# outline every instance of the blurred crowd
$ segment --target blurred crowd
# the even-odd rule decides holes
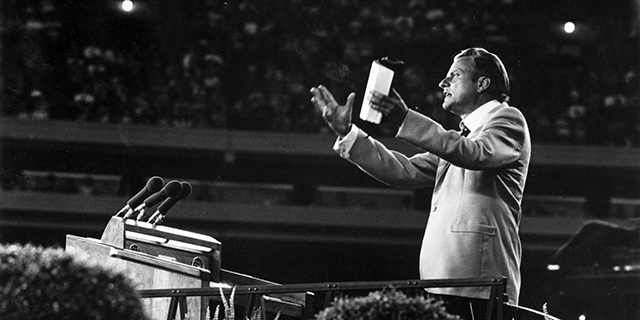
[[[471,45],[481,45],[502,55],[512,80],[511,103],[525,112],[535,143],[585,144],[638,147],[640,143],[637,61],[628,62],[628,68],[612,72],[587,57],[569,56],[569,62],[554,63],[543,48],[551,45],[521,39],[537,35],[536,15],[526,18],[516,0],[456,1],[407,1],[400,4],[389,1],[331,0],[318,3],[306,0],[248,1],[167,1],[163,8],[147,8],[151,17],[133,11],[129,16],[112,8],[90,9],[88,4],[71,0],[3,1],[2,65],[3,81],[3,116],[39,120],[60,120],[181,127],[320,133],[328,130],[309,102],[309,87],[322,83],[331,86],[343,102],[348,92],[355,91],[362,95],[371,61],[386,56],[400,58],[407,63],[399,91],[408,104],[451,128],[457,127],[457,120],[439,108],[442,96],[437,84],[447,70],[452,55],[458,50]],[[389,135],[383,126],[369,128],[372,134]],[[166,11],[172,11],[182,19],[167,19]]]

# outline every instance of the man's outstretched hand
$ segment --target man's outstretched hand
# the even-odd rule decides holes
[[[341,136],[345,136],[350,131],[352,122],[351,123],[353,105],[355,98],[355,93],[350,93],[348,97],[345,105],[339,105],[338,103],[328,89],[322,85],[310,89],[312,96],[311,101],[314,105],[321,113],[323,118],[330,128],[337,134]]]

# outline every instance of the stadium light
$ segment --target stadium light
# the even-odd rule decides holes
[[[132,1],[130,0],[125,0],[121,2],[121,7],[123,11],[128,12],[132,11],[134,6]]]
[[[547,266],[547,270],[552,271],[556,271],[560,270],[560,265],[556,264],[548,264]]]
[[[564,27],[563,25],[564,32],[568,34],[572,34],[576,29],[576,24],[570,21],[566,21],[568,22],[565,22]]]

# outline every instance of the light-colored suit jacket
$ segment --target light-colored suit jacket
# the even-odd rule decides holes
[[[420,274],[422,279],[442,279],[480,277],[508,277],[507,292],[510,303],[517,304],[519,296],[520,280],[521,244],[518,233],[523,193],[530,159],[531,145],[527,122],[519,110],[504,103],[494,102],[495,106],[488,111],[481,125],[464,138],[459,132],[445,130],[441,125],[429,118],[414,111],[409,112],[395,137],[426,151],[410,157],[388,149],[375,139],[367,137],[361,130],[349,150],[341,150],[338,143],[336,150],[371,176],[391,186],[406,188],[434,187],[430,213],[425,232],[420,255]],[[462,287],[458,288],[433,288],[428,291],[435,293],[489,299],[490,287]]]

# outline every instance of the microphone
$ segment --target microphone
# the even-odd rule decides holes
[[[180,194],[174,197],[170,197],[160,204],[154,214],[149,218],[147,222],[154,224],[154,225],[159,224],[163,221],[165,216],[169,209],[170,209],[180,200],[185,198],[189,196],[192,191],[192,186],[187,182],[181,182],[182,190]]]
[[[169,197],[175,196],[181,193],[182,186],[179,181],[173,180],[165,185],[161,190],[153,194],[143,201],[144,202],[135,208],[134,212],[138,213],[137,220],[140,220],[144,215],[146,209],[152,207],[161,202]]]
[[[154,176],[148,180],[144,188],[131,198],[123,208],[115,214],[115,216],[124,215],[138,206],[143,202],[143,199],[156,192],[160,190],[164,185],[164,180],[160,177]]]

